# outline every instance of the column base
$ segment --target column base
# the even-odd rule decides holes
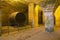
[[[50,28],[49,30],[49,28],[45,28],[45,31],[48,32],[53,32],[54,30],[54,28]]]

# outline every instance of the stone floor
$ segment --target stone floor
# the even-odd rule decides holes
[[[37,28],[31,28],[27,30],[25,30],[21,32],[16,32],[15,34],[11,34],[6,36],[0,36],[0,40],[60,40],[60,28],[55,28],[55,31],[50,33],[49,32],[45,32],[44,27],[39,27]]]

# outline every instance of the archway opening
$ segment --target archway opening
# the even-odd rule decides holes
[[[9,16],[11,16],[10,19],[10,25],[13,26],[24,26],[26,21],[26,15],[23,14],[25,13],[13,13]]]
[[[43,12],[41,12],[43,11],[39,12],[38,17],[38,24],[43,24]]]

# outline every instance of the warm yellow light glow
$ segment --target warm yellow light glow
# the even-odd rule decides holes
[[[34,3],[29,3],[28,8],[28,17],[29,23],[30,25],[33,19],[34,21],[33,15],[34,17]]]
[[[39,5],[36,5],[35,9],[34,20],[34,26],[37,27],[38,27],[38,15]]]
[[[60,26],[60,7],[59,5],[55,12],[54,15],[55,13],[56,25],[59,26]]]
[[[16,5],[19,1],[21,3],[25,3],[25,1],[24,0],[4,0],[10,4],[15,4],[16,2]]]
[[[15,1],[19,1],[17,0],[12,0]]]
[[[40,3],[40,2],[44,0],[24,0],[27,2],[32,2],[36,4]]]

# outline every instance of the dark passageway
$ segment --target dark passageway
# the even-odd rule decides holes
[[[40,14],[39,12],[38,19],[38,24],[43,24],[43,13],[42,10]]]
[[[22,26],[24,25],[26,20],[26,16],[22,13],[17,13],[16,15],[16,12],[14,16],[13,13],[10,18],[10,25],[13,26],[17,25]]]

